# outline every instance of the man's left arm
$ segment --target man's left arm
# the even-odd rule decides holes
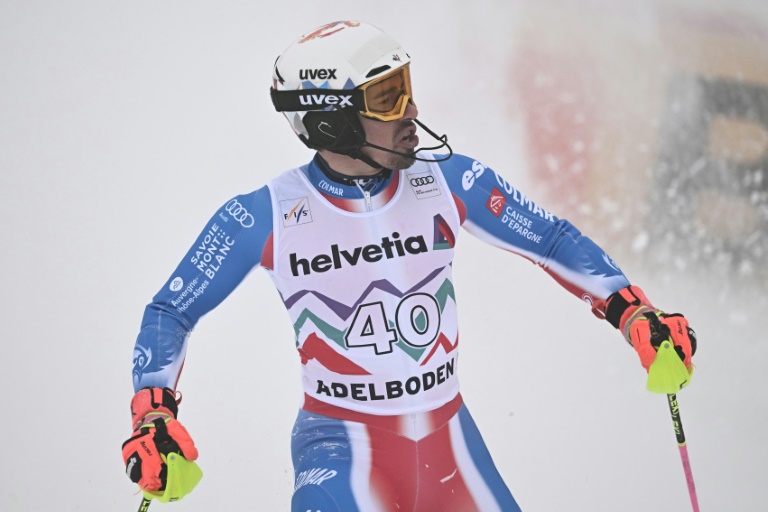
[[[644,367],[648,370],[656,357],[657,351],[664,339],[671,339],[685,369],[688,378],[693,369],[691,358],[696,348],[695,335],[682,315],[665,313],[652,305],[643,292],[636,286],[632,286],[621,270],[606,252],[565,219],[560,219],[538,205],[492,170],[481,163],[461,155],[455,156],[439,165],[451,191],[465,229],[483,241],[522,256],[541,267],[568,291],[591,305],[595,314],[606,319],[619,330],[638,353]],[[675,378],[680,381],[677,390],[688,383],[688,379]]]

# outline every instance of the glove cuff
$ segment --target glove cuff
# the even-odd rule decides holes
[[[169,388],[158,388],[148,387],[142,389],[134,395],[131,401],[132,425],[133,430],[137,430],[146,423],[158,418],[171,418],[176,419],[178,412],[178,404],[176,400],[174,391]]]
[[[608,322],[623,333],[626,339],[629,340],[629,334],[628,329],[634,320],[649,312],[654,313],[658,312],[639,287],[630,285],[616,292],[609,297],[606,302],[606,306],[605,317]]]

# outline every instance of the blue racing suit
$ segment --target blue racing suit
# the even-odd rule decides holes
[[[261,267],[270,273],[293,322],[305,396],[292,436],[295,483],[293,511],[423,511],[520,510],[497,471],[459,392],[457,307],[450,270],[460,226],[480,239],[538,264],[567,290],[591,305],[603,303],[608,296],[630,283],[607,254],[566,220],[555,217],[479,161],[457,154],[439,163],[418,162],[408,170],[383,171],[371,179],[350,179],[331,170],[318,154],[308,165],[284,173],[256,191],[229,199],[212,217],[188,252],[146,309],[134,352],[133,379],[135,391],[148,386],[175,389],[185,356],[187,338],[200,318],[224,300],[253,268]]]

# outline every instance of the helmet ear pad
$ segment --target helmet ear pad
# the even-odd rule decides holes
[[[359,150],[365,143],[365,135],[363,127],[356,110],[352,108],[339,109],[323,111],[311,111],[306,113],[302,121],[307,132],[307,137],[301,137],[304,143],[312,149],[324,149],[343,154],[347,154],[352,151]]]

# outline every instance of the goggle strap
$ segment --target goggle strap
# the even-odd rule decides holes
[[[286,91],[279,91],[270,87],[270,95],[275,109],[279,112],[297,112],[323,110],[330,107],[338,108],[353,107],[357,110],[364,111],[365,107],[364,91],[356,89],[344,89],[340,90],[330,89],[309,89]]]

